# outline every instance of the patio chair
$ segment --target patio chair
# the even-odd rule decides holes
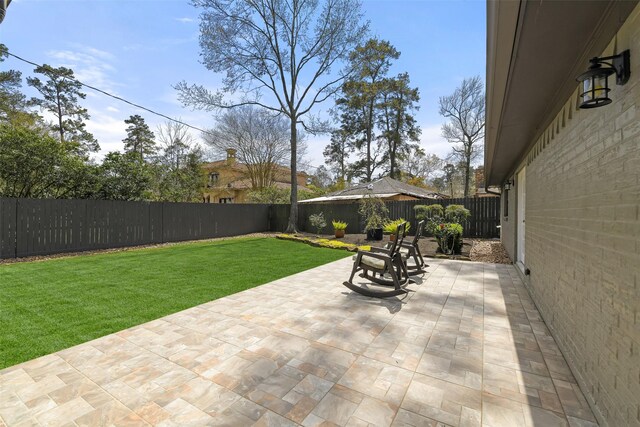
[[[415,264],[407,264],[408,275],[413,275],[422,274],[427,272],[423,269],[427,266],[420,251],[418,243],[423,234],[424,230],[425,220],[421,220],[417,225],[415,236],[411,242],[401,242],[400,252],[407,258],[412,258]],[[388,247],[392,246],[390,242],[387,246]]]
[[[342,284],[352,290],[365,296],[382,298],[396,296],[408,292],[402,287],[409,282],[409,277],[406,265],[406,259],[400,251],[404,239],[406,227],[406,223],[402,223],[398,227],[396,239],[391,244],[389,248],[380,248],[372,247],[370,251],[359,250],[356,256],[350,278]],[[359,276],[368,280],[374,284],[393,287],[393,289],[387,290],[382,290],[374,289],[370,287],[357,285],[353,281],[355,274],[359,271],[363,271]],[[379,277],[375,277],[378,273]],[[385,278],[387,274],[389,278]]]

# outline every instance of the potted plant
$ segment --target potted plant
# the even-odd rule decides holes
[[[312,226],[316,229],[317,235],[320,235],[321,231],[327,226],[323,213],[321,212],[317,214],[313,214],[309,216],[309,220]]]
[[[397,232],[397,228],[401,223],[406,222],[403,218],[400,218],[395,220],[391,221],[385,223],[383,227],[383,231],[385,234],[389,234],[390,239],[391,241],[395,240]],[[407,222],[407,223],[405,231],[407,234],[410,228],[410,223]]]
[[[344,237],[346,228],[348,224],[345,222],[333,220],[332,223],[334,230],[335,236],[336,238],[340,238]]]
[[[358,212],[364,218],[364,229],[367,234],[367,240],[382,240],[383,234],[383,225],[387,220],[388,210],[384,202],[379,197],[368,196],[361,199]]]

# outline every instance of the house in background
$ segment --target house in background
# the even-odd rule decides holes
[[[227,158],[224,160],[216,161],[204,164],[202,167],[206,177],[206,187],[203,192],[203,201],[210,203],[246,203],[248,194],[252,189],[252,184],[247,173],[247,166],[236,161],[236,150],[232,149],[227,149]],[[289,189],[291,182],[291,169],[277,164],[274,175],[274,186],[278,188]],[[309,176],[304,172],[298,172],[297,177],[298,191],[309,190],[306,186]]]
[[[480,167],[475,168],[474,172],[475,180],[475,194],[472,196],[477,198],[492,197],[499,197],[498,191],[501,187],[497,186],[490,188],[486,188],[485,184],[484,171],[484,167],[480,166]]]
[[[640,425],[640,7],[637,1],[488,1],[487,17],[487,110],[485,164],[486,184],[502,187],[502,240],[545,322],[570,365],[572,372],[560,372],[553,360],[559,356],[545,353],[545,342],[536,342],[536,330],[523,331],[545,355],[544,369],[549,369],[563,404],[559,408],[571,418],[577,408],[569,403],[574,395],[562,380],[574,375],[601,425],[620,426]],[[630,53],[630,79],[623,85],[617,85],[615,75],[608,77],[612,104],[590,109],[580,109],[582,90],[575,78],[589,69],[589,58],[615,56],[628,49]],[[597,95],[606,95],[602,85],[594,85]],[[529,363],[523,350],[521,365]]]
[[[299,201],[299,203],[353,203],[365,197],[370,196],[378,197],[386,201],[412,200],[427,199],[436,199],[449,198],[447,196],[418,187],[388,177],[384,177],[369,183],[361,183],[351,187],[325,195],[325,196]]]

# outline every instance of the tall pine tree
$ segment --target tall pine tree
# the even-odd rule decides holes
[[[360,160],[353,165],[354,175],[359,176],[366,181],[371,181],[376,169],[383,164],[384,152],[377,143],[375,132],[377,110],[385,85],[386,76],[393,60],[399,58],[400,54],[388,41],[372,38],[363,45],[357,47],[350,55],[349,67],[353,71],[352,76],[342,85],[340,98],[336,102],[337,108],[340,113],[341,127],[350,137],[350,141],[358,152]]]
[[[58,133],[60,143],[70,145],[80,154],[86,155],[90,152],[95,152],[100,149],[97,140],[85,129],[86,125],[84,121],[90,118],[86,108],[80,107],[79,100],[87,97],[81,90],[82,84],[75,79],[73,71],[64,67],[54,68],[46,64],[36,68],[34,72],[45,76],[48,80],[42,81],[36,77],[27,78],[28,85],[32,86],[41,94],[42,98],[32,98],[31,103],[54,115],[56,119],[52,127],[53,131]]]
[[[127,153],[138,153],[142,159],[154,154],[156,150],[155,136],[146,123],[143,117],[136,114],[123,121],[130,126],[126,129],[127,136],[123,141],[126,154]]]
[[[381,130],[380,137],[386,142],[387,150],[386,156],[389,166],[389,176],[395,179],[399,178],[399,164],[411,148],[411,143],[419,141],[421,130],[417,124],[412,112],[418,109],[419,93],[418,88],[411,88],[408,73],[401,73],[397,77],[385,80],[379,110],[378,123]]]

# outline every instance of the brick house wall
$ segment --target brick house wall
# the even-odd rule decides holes
[[[519,168],[526,164],[526,200],[525,263],[532,273],[522,277],[546,323],[562,350],[600,422],[612,426],[640,426],[640,5],[630,16],[602,56],[631,49],[631,78],[625,86],[615,86],[615,78],[610,78],[612,104],[597,109],[581,110],[577,108],[577,89],[539,140],[535,141]],[[502,237],[509,255],[516,256],[516,188],[508,192],[509,213],[502,221]]]

